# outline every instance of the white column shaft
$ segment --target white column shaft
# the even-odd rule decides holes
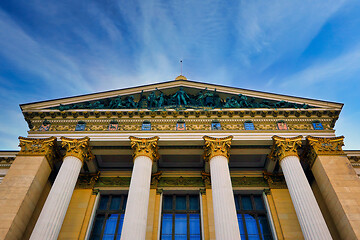
[[[30,240],[55,240],[57,239],[71,199],[78,177],[80,171],[82,166],[82,161],[76,157],[70,156],[64,157],[64,159],[61,167],[41,212],[30,238]]]
[[[329,231],[321,212],[311,188],[303,170],[298,157],[296,156],[288,156],[281,160],[280,164],[284,174],[285,178],[299,222],[305,239],[308,240],[327,240],[332,239]]]
[[[130,184],[127,202],[123,226],[121,236],[121,240],[144,240],[146,235],[147,218],[149,198],[151,177],[152,167],[152,161],[149,157],[143,156],[138,156],[134,161],[134,165]]]
[[[227,158],[223,156],[216,156],[210,159],[210,163],[211,181],[212,189],[213,207],[214,213],[215,227],[215,231],[216,239],[223,239],[240,240],[240,232],[238,223],[234,198]]]

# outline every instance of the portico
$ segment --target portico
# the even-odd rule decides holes
[[[360,213],[358,201],[359,177],[342,148],[343,137],[335,137],[334,125],[342,108],[341,104],[194,82],[181,77],[176,80],[163,83],[22,105],[22,110],[30,128],[27,138],[20,138],[21,150],[14,159],[0,186],[1,197],[0,206],[4,210],[0,217],[2,222],[1,237],[5,239],[173,239],[177,238],[214,240],[219,239],[351,239],[358,238],[357,217]]]

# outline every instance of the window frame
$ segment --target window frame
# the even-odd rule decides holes
[[[172,240],[176,239],[175,238],[175,219],[174,215],[177,214],[186,214],[187,218],[187,233],[186,235],[187,239],[190,239],[190,214],[199,214],[199,223],[200,239],[203,239],[203,228],[202,223],[203,225],[202,213],[201,194],[191,193],[162,193],[161,215],[160,219],[159,238],[157,239],[161,240],[162,238],[163,222],[163,215],[166,214],[171,214],[172,216]],[[176,210],[176,197],[179,196],[185,196],[186,198],[186,209],[184,210]],[[197,210],[191,210],[190,207],[190,196],[194,196],[198,197],[199,205],[199,209]],[[166,210],[164,209],[165,199],[166,196],[172,196],[172,209],[170,210]]]
[[[93,232],[95,227],[96,219],[99,216],[104,216],[104,220],[102,224],[101,232],[99,238],[99,239],[103,239],[106,223],[109,218],[110,214],[120,214],[117,218],[116,226],[114,236],[114,240],[115,240],[117,235],[118,235],[119,226],[119,222],[122,214],[125,216],[126,205],[127,201],[128,195],[127,193],[116,193],[114,194],[99,194],[99,199],[97,203],[96,209],[95,209],[91,228],[90,230],[88,239],[91,240],[93,237]],[[110,206],[112,201],[112,196],[121,196],[120,209],[114,210],[110,210]],[[106,209],[99,209],[101,201],[101,198],[106,196],[110,196],[107,202]],[[125,202],[126,200],[125,205],[124,204],[124,200]],[[121,238],[121,233],[120,236]]]
[[[244,130],[251,131],[256,130],[255,127],[254,123],[252,123],[254,122],[250,120],[246,120],[246,122],[245,120],[243,124],[244,126]],[[248,124],[252,124],[252,129],[246,129],[246,125]]]
[[[234,192],[234,196],[235,202],[237,197],[240,210],[235,206],[237,215],[240,214],[242,215],[242,224],[245,232],[243,233],[244,235],[245,240],[249,240],[248,232],[246,224],[244,215],[247,214],[253,216],[256,221],[257,230],[259,234],[258,235],[260,239],[260,240],[264,240],[264,239],[261,233],[261,228],[259,222],[259,216],[261,216],[265,217],[267,221],[267,225],[269,232],[267,236],[274,240],[274,237],[272,227],[273,227],[271,222],[269,219],[269,214],[271,214],[268,210],[263,194],[257,193],[243,193],[235,191]],[[252,210],[244,210],[242,206],[242,202],[241,198],[243,197],[246,196],[250,197],[251,202]],[[255,196],[259,197],[262,201],[262,203],[263,209],[261,210],[256,209],[256,204],[254,199],[254,195]]]

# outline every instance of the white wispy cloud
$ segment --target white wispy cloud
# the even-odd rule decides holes
[[[335,81],[335,84],[344,83],[344,81],[348,81],[352,80],[351,76],[353,76],[357,73],[360,73],[360,45],[359,45],[352,48],[348,51],[332,59],[326,59],[319,62],[315,62],[306,68],[282,80],[281,88],[285,89],[290,86],[297,85],[302,88],[308,88],[323,82],[328,82]]]
[[[0,104],[0,108],[14,101],[18,103],[41,100],[158,82],[175,78],[180,73],[179,60],[184,59],[184,73],[189,79],[268,91],[280,89],[285,92],[301,80],[304,88],[297,87],[297,94],[304,92],[305,87],[312,86],[319,89],[319,84],[325,81],[347,78],[354,79],[360,62],[360,50],[359,46],[334,58],[310,62],[302,69],[281,77],[274,73],[265,80],[263,73],[271,70],[271,66],[284,59],[296,59],[316,36],[327,21],[351,0],[289,1],[285,0],[228,2],[219,0],[200,1],[182,0],[165,1],[155,0],[133,1],[91,1],[71,2],[73,1],[49,2],[38,0],[27,3],[28,11],[33,13],[34,23],[21,22],[21,16],[14,16],[0,8],[0,56],[10,67],[6,71],[14,71],[23,82],[9,82],[10,78],[0,77],[0,94],[17,96]],[[7,114],[11,115],[12,122],[5,123],[21,126],[26,125],[22,118],[18,118],[19,110],[9,108]],[[11,134],[11,128],[1,128],[0,133]],[[29,86],[28,91],[18,91],[20,85]],[[13,131],[13,135],[19,135],[18,131]]]

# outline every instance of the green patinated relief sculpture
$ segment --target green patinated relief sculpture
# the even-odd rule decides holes
[[[183,87],[181,87],[174,93],[170,94],[166,94],[160,90],[153,91],[146,93],[142,92],[136,95],[129,95],[84,102],[65,105],[59,104],[61,105],[51,108],[62,111],[76,109],[144,109],[155,110],[159,109],[196,108],[271,108],[288,108],[303,109],[314,108],[306,104],[291,103],[283,100],[278,101],[256,98],[240,94],[238,95],[231,95],[227,94],[227,97],[222,98],[217,92],[215,88],[214,92],[207,89],[201,90],[194,94],[187,93]]]

